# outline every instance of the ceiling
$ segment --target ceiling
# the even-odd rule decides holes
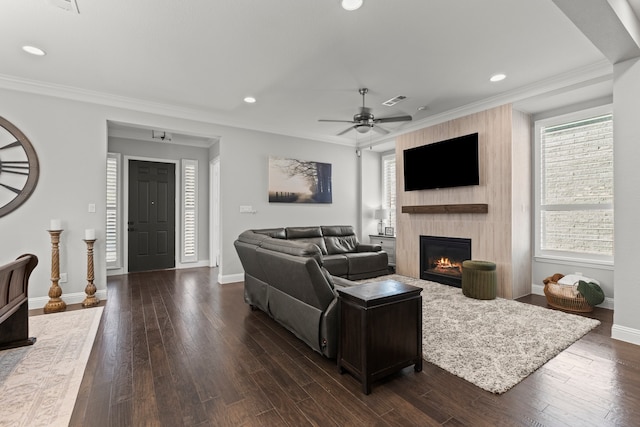
[[[0,87],[29,84],[36,88],[98,99],[106,103],[135,105],[181,117],[311,139],[360,146],[386,140],[374,131],[364,135],[351,131],[338,138],[346,123],[318,123],[318,119],[351,119],[363,102],[357,88],[368,87],[367,105],[376,117],[412,114],[414,122],[386,124],[391,137],[465,108],[515,101],[522,110],[533,113],[611,93],[611,66],[608,60],[552,1],[512,0],[367,0],[361,9],[350,13],[341,8],[338,0],[218,1],[118,0],[100,1],[76,0],[79,14],[56,6],[69,0],[3,0],[1,16]],[[29,56],[20,49],[25,44],[38,46],[48,53],[42,57]],[[390,108],[380,103],[398,95],[407,96],[406,100]],[[508,76],[500,83],[491,83],[488,77],[500,71]],[[258,99],[254,105],[242,101],[249,95]],[[638,10],[638,0],[629,1]]]

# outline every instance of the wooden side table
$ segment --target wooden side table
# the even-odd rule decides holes
[[[340,374],[346,370],[360,380],[365,394],[370,394],[372,382],[413,364],[416,372],[422,371],[422,305],[421,288],[390,280],[349,287],[338,288],[340,311],[340,332],[337,363]]]

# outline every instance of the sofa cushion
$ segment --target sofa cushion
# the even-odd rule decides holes
[[[251,230],[255,233],[264,235],[275,238],[282,239],[286,239],[286,233],[284,228],[272,228],[268,229],[261,229]]]
[[[286,227],[286,238],[290,240],[293,239],[305,238],[322,237],[322,232],[321,227],[317,226],[310,227]]]
[[[350,253],[346,255],[349,271],[349,275],[357,275],[363,273],[388,268],[386,253],[380,252],[374,254],[370,253],[356,252],[358,253]]]
[[[323,238],[321,237],[316,237],[314,238],[310,238],[290,239],[293,241],[309,243],[316,245],[319,249],[322,254],[325,255],[327,254],[327,249]]]
[[[338,236],[355,235],[353,227],[349,225],[338,225],[334,226],[321,226],[322,236]]]
[[[356,251],[359,243],[352,226],[321,226],[322,231],[328,254],[341,254]]]
[[[328,270],[331,275],[336,276],[346,276],[348,273],[348,265],[347,260],[344,254],[335,254],[331,255],[327,255],[323,257],[324,267]]]
[[[323,258],[320,250],[317,245],[310,243],[285,240],[271,239],[267,239],[260,244],[261,248],[296,256],[303,257],[311,257],[316,259],[318,265],[323,266]]]
[[[355,235],[349,235],[345,236],[326,236],[324,238],[328,254],[340,254],[352,252],[355,252],[358,245],[358,241]]]
[[[327,255],[327,249],[324,240],[322,236],[322,232],[320,227],[286,227],[286,239],[294,241],[301,241],[311,243],[317,245],[323,255]]]

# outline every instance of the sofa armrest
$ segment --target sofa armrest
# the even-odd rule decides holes
[[[342,277],[336,276],[332,276],[332,282],[334,286],[334,288],[341,288],[355,286],[360,284],[358,283]]]
[[[356,248],[356,252],[380,252],[382,248],[381,249],[381,245],[377,244],[369,244],[359,243]]]

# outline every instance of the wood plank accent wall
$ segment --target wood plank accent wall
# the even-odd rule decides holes
[[[511,104],[502,106],[432,126],[398,137],[396,145],[397,221],[396,254],[396,267],[398,274],[419,278],[419,236],[423,235],[472,238],[472,259],[496,262],[498,277],[498,296],[505,298],[516,298],[530,293],[531,283],[531,134],[530,118],[526,114],[513,110]],[[403,150],[464,135],[474,133],[479,133],[480,186],[404,192],[403,163]],[[402,206],[447,205],[456,205],[461,204],[488,204],[488,213],[436,213],[431,215],[402,213]]]

